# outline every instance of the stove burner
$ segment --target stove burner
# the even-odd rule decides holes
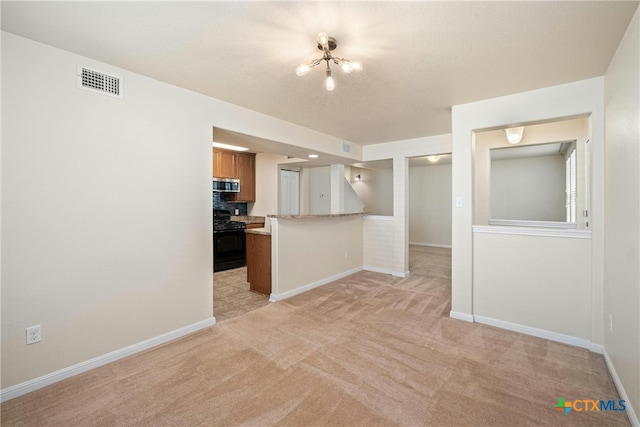
[[[246,229],[246,225],[244,222],[234,221],[230,220],[231,216],[231,212],[227,210],[214,209],[214,221],[213,223],[214,227],[214,231],[238,230],[242,230]]]
[[[246,229],[246,224],[243,222],[234,221],[230,221],[216,220],[214,223],[214,231],[235,230],[239,230]]]

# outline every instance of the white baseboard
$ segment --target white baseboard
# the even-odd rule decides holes
[[[599,344],[596,344],[591,342],[588,347],[589,351],[599,354],[603,354],[604,350],[604,349],[603,345]]]
[[[271,293],[269,300],[271,302],[275,302],[280,301],[305,292],[320,286],[330,283],[334,281],[348,276],[356,273],[363,270],[363,267],[357,267],[355,268],[311,283],[310,283],[282,293],[277,294]]]
[[[394,272],[390,269],[387,269],[369,266],[364,266],[362,270],[374,272],[387,274],[392,275],[393,273]]]
[[[632,406],[632,404],[616,371],[613,362],[604,348],[603,354],[605,361],[606,365],[613,380],[616,388],[622,400],[625,400],[626,412],[630,422],[633,427],[640,427],[640,422]]]
[[[458,312],[451,310],[449,315],[451,316],[449,317],[456,319],[461,320],[472,323],[474,322],[474,315]]]
[[[426,247],[445,248],[450,249],[453,247],[450,245],[445,245],[435,244],[416,242],[409,242],[409,245],[422,246]]]
[[[541,329],[500,320],[478,315],[474,315],[473,317],[476,322],[508,330],[542,338],[570,345],[587,349],[591,349],[592,344],[589,340],[568,335]]]
[[[392,276],[397,277],[403,278],[411,276],[410,275],[410,271],[402,272],[400,272],[392,271]]]
[[[210,318],[193,324],[149,339],[74,365],[16,385],[0,390],[0,402],[4,402],[44,387],[104,365],[165,343],[208,327],[215,325],[216,321],[215,317]]]

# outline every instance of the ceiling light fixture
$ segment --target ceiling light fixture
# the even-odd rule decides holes
[[[509,128],[504,129],[506,134],[507,139],[510,144],[518,144],[521,140],[523,136],[524,125],[519,127],[515,127]]]
[[[308,157],[314,159],[320,157],[316,154],[309,154]]]
[[[212,142],[213,147],[225,149],[237,151],[245,151],[249,150],[248,148],[244,147],[227,144],[216,142]]]
[[[323,51],[323,57],[315,59],[308,63],[303,63],[296,68],[296,73],[298,76],[302,76],[306,74],[312,69],[318,66],[323,60],[326,61],[326,75],[325,86],[327,90],[332,91],[335,87],[335,82],[332,76],[330,66],[330,62],[340,66],[344,72],[349,73],[362,70],[362,66],[359,62],[331,56],[331,52],[337,47],[337,42],[335,38],[327,36],[325,32],[318,33],[317,42],[318,49]]]
[[[440,156],[438,155],[429,155],[431,156],[427,156],[427,160],[430,162],[434,163],[438,161],[440,158]]]

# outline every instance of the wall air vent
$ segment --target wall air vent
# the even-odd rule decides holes
[[[351,153],[351,145],[345,142],[343,142],[342,145],[342,152],[345,153]]]
[[[106,73],[80,65],[78,65],[77,78],[77,87],[83,89],[110,96],[119,98],[123,98],[123,78],[121,77]]]

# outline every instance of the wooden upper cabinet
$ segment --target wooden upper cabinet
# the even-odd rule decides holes
[[[228,198],[229,201],[243,202],[255,202],[256,197],[255,190],[255,153],[242,153],[217,149],[213,149],[212,154],[212,162],[213,176],[219,178],[235,178],[240,179],[240,192],[236,193],[229,193]]]
[[[212,166],[213,170],[213,177],[222,178],[238,178],[237,173],[236,160],[235,153],[227,151],[213,149],[213,162]]]
[[[240,178],[240,192],[232,194],[229,200],[232,200],[240,202],[255,202],[256,197],[255,186],[255,154],[251,153],[235,153],[237,178]]]

